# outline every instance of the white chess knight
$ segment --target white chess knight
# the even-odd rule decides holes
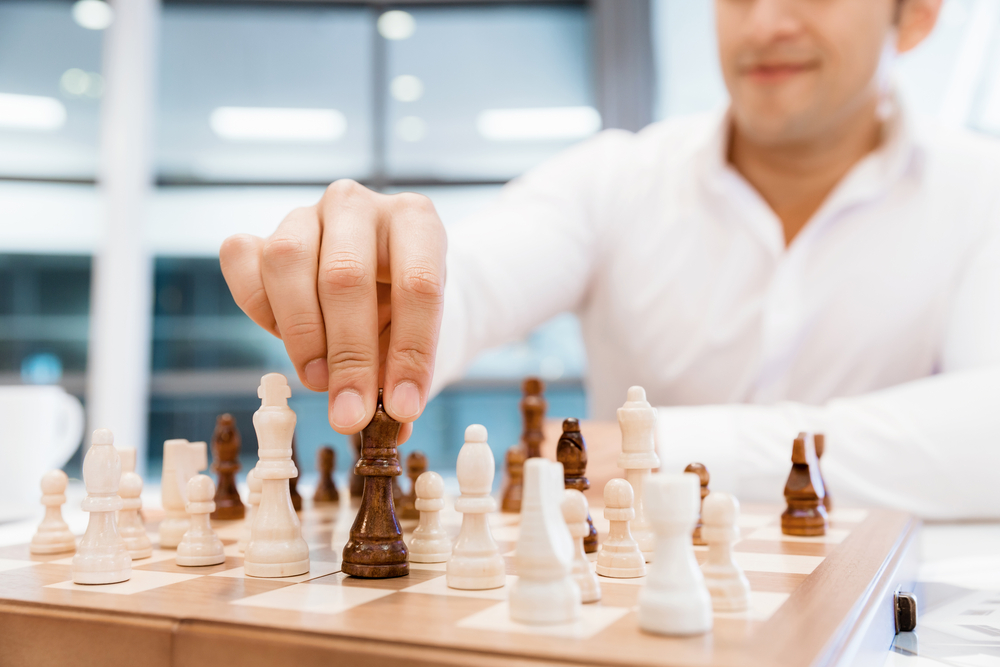
[[[740,510],[738,500],[729,494],[718,492],[712,492],[705,498],[702,509],[702,537],[709,545],[707,560],[701,568],[712,602],[713,609],[717,611],[743,611],[749,607],[750,595],[750,585],[743,571],[733,559],[733,546],[740,536],[738,522]]]
[[[446,570],[447,585],[454,589],[477,590],[500,588],[506,584],[505,563],[490,532],[487,515],[497,510],[497,502],[491,495],[495,469],[495,462],[487,441],[487,432],[484,426],[475,423],[465,430],[465,442],[458,456],[456,470],[458,481],[462,495],[455,502],[455,510],[463,514],[462,525]]]
[[[164,442],[162,477],[161,475],[161,498],[166,517],[161,522],[158,529],[161,548],[176,548],[190,524],[186,510],[186,486],[189,479],[208,467],[206,442],[190,442],[184,439],[171,439]]]
[[[83,472],[85,486],[88,494],[80,507],[90,514],[87,529],[78,547],[72,562],[72,581],[78,584],[110,584],[128,580],[131,576],[131,558],[125,544],[117,530],[115,512],[122,509],[123,501],[118,495],[121,472],[121,464],[118,453],[113,446],[113,433],[107,429],[98,429],[93,433],[91,446],[84,459]]]
[[[210,514],[215,511],[216,505],[213,499],[215,494],[215,486],[210,477],[200,474],[189,479],[186,490],[187,500],[186,508],[190,518],[190,525],[177,548],[176,564],[180,566],[196,567],[220,564],[225,561],[224,545],[211,527]]]
[[[525,462],[524,470],[520,530],[515,559],[518,577],[511,587],[509,598],[510,617],[514,621],[532,625],[570,623],[581,616],[581,590],[573,576],[574,545],[573,540],[564,520],[561,507],[564,489],[562,464],[534,456]]]
[[[634,507],[635,517],[630,524],[630,530],[644,556],[646,563],[653,559],[655,538],[646,515],[643,498],[644,485],[650,474],[652,469],[659,467],[660,462],[655,449],[654,433],[656,418],[656,411],[646,399],[645,390],[640,386],[633,386],[628,389],[626,403],[616,411],[622,435],[622,451],[618,460],[618,467],[624,469],[626,479],[633,488],[635,500]]]
[[[291,457],[296,415],[288,406],[287,400],[292,395],[286,378],[277,372],[262,376],[258,396],[262,401],[261,408],[254,414],[253,421],[259,441],[258,460],[253,475],[262,482],[260,502],[255,508],[250,540],[244,552],[244,571],[249,577],[284,577],[300,575],[309,571],[309,549],[302,536],[301,525],[292,505],[288,480],[299,475]]]
[[[66,501],[65,492],[68,482],[68,476],[61,470],[52,470],[44,474],[41,480],[42,497],[41,502],[46,508],[44,517],[30,543],[30,554],[54,554],[74,551],[76,547],[75,537],[62,517],[61,508]]]
[[[420,512],[419,524],[414,530],[408,545],[409,561],[420,563],[439,563],[448,561],[452,549],[451,540],[441,523],[440,511],[444,509],[444,483],[442,477],[434,471],[426,471],[417,478],[415,485],[415,509]]]
[[[141,477],[133,471],[121,473],[118,495],[122,500],[122,508],[118,513],[118,530],[127,547],[132,560],[146,559],[152,555],[152,544],[147,534],[140,515],[142,502],[141,495],[143,484]]]
[[[572,537],[574,545],[574,555],[572,567],[572,574],[581,591],[581,598],[583,603],[587,603],[599,601],[601,597],[601,590],[597,575],[592,569],[585,552],[583,539],[589,534],[589,526],[587,519],[589,508],[587,500],[583,493],[575,489],[564,489],[561,508],[563,516]]]
[[[631,485],[624,479],[617,478],[609,480],[605,487],[604,494],[605,507],[604,516],[610,523],[609,536],[602,542],[598,555],[596,568],[597,574],[612,578],[633,578],[645,576],[646,572],[644,556],[630,533],[629,523],[635,515],[633,508],[634,494]]]
[[[712,602],[701,571],[696,562],[691,537],[700,510],[700,485],[698,476],[692,473],[672,474],[659,473],[648,478],[645,490],[645,503],[656,537],[656,554],[646,582],[640,593],[638,619],[641,628],[652,633],[682,636],[706,633],[712,629]]]
[[[254,468],[247,472],[246,480],[249,492],[246,507],[244,522],[238,541],[238,549],[240,553],[244,553],[247,545],[250,540],[255,507],[259,504],[261,496],[262,485],[261,480],[254,475]]]

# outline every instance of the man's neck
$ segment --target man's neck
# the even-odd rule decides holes
[[[829,194],[858,161],[879,145],[881,125],[873,101],[832,130],[819,137],[777,145],[764,145],[756,143],[743,134],[734,122],[732,129],[729,150],[729,161],[761,195],[781,220],[787,247],[820,207]]]

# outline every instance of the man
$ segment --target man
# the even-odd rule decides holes
[[[349,181],[334,182],[316,206],[292,211],[268,240],[243,235],[226,239],[221,264],[236,301],[261,326],[281,337],[304,385],[330,393],[330,423],[343,434],[359,431],[372,416],[379,385],[391,416],[412,423],[432,395],[481,349],[516,338],[561,310],[580,314],[590,361],[589,393],[593,417],[611,420],[629,385],[640,384],[660,411],[657,436],[664,469],[679,470],[689,461],[703,461],[712,473],[714,486],[751,498],[777,498],[788,471],[791,438],[800,430],[821,430],[828,436],[823,472],[840,501],[901,507],[928,517],[1000,516],[1000,235],[1000,151],[986,140],[919,130],[887,85],[892,57],[919,44],[934,27],[941,0],[716,0],[720,60],[732,103],[727,113],[655,123],[636,135],[610,130],[569,150],[508,185],[492,209],[445,234],[430,201],[416,194],[379,195]]]

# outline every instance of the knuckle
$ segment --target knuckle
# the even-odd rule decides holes
[[[372,279],[371,272],[362,259],[353,253],[341,252],[327,257],[324,261],[320,271],[318,280],[320,293],[325,294],[335,294],[345,290],[371,287]]]
[[[324,194],[324,198],[334,202],[341,201],[350,201],[366,197],[370,191],[358,182],[352,179],[338,179],[328,186]]]
[[[303,239],[289,235],[273,236],[264,242],[262,258],[265,264],[273,266],[285,266],[301,264],[312,261],[312,253],[308,245]]]
[[[399,289],[406,295],[410,295],[424,300],[435,301],[443,300],[445,280],[439,272],[424,266],[412,266],[404,269],[397,282]]]
[[[393,199],[396,206],[400,209],[406,209],[415,211],[426,214],[432,214],[436,215],[436,210],[430,198],[422,194],[410,192],[404,192],[393,195]]]
[[[284,340],[292,339],[315,338],[325,334],[324,323],[322,317],[318,314],[304,312],[295,314],[284,318],[280,325],[280,330]]]
[[[343,344],[337,349],[329,349],[327,359],[331,373],[337,372],[340,373],[362,370],[368,370],[374,365],[375,359],[373,355],[370,351],[357,347],[344,346]]]
[[[403,345],[393,349],[390,353],[393,365],[402,366],[409,369],[422,370],[433,368],[435,356],[434,352],[429,348],[424,348],[413,345]]]

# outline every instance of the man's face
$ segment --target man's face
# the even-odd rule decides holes
[[[717,33],[723,75],[731,97],[734,120],[740,132],[756,143],[774,146],[818,138],[875,99],[876,73],[884,45],[893,28],[896,0],[716,0]]]

